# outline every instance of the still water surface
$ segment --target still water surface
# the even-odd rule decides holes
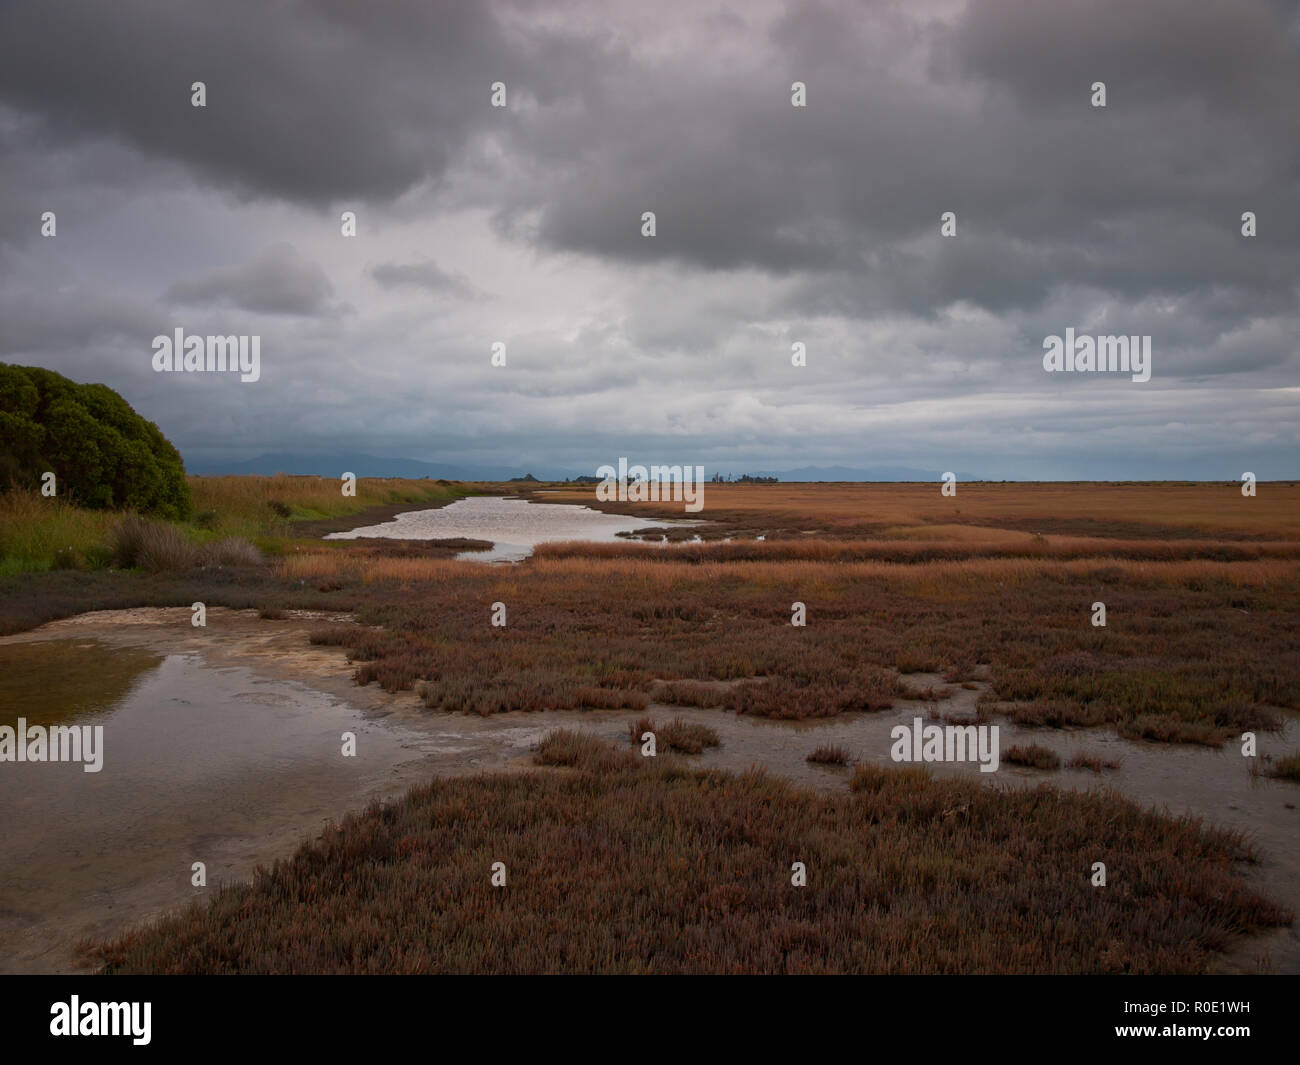
[[[622,538],[618,535],[653,526],[693,524],[697,522],[606,514],[588,507],[568,504],[542,504],[504,497],[480,496],[464,498],[441,508],[400,513],[393,521],[329,535],[325,539],[350,539],[372,537],[419,540],[426,539],[469,538],[493,542],[492,550],[463,552],[458,558],[489,562],[519,561],[528,557],[539,543],[562,541],[615,542]]]

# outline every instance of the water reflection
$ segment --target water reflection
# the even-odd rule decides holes
[[[393,521],[328,535],[326,539],[353,539],[365,536],[412,540],[425,539],[469,538],[493,542],[491,551],[465,552],[456,557],[487,562],[518,561],[528,557],[539,543],[560,541],[617,542],[621,534],[652,526],[699,524],[693,520],[676,520],[608,514],[580,505],[533,503],[519,499],[485,496],[464,498],[442,508],[401,513]]]
[[[28,726],[63,724],[86,715],[108,710],[121,700],[145,674],[163,662],[163,656],[142,648],[111,647],[99,641],[82,639],[0,645],[0,724],[13,725],[18,717],[25,717]]]

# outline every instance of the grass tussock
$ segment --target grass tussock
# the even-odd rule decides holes
[[[971,973],[1199,973],[1233,935],[1287,923],[1293,916],[1259,895],[1231,869],[1252,854],[1240,835],[1150,813],[1112,796],[1038,789],[1001,791],[906,770],[857,767],[851,794],[815,795],[763,774],[688,771],[568,732],[543,740],[537,760],[568,770],[433,780],[394,803],[353,815],[246,883],[217,889],[211,898],[90,950],[110,973],[488,973]],[[1114,877],[1103,893],[1089,884],[1101,824]],[[791,886],[791,864],[806,865],[807,886]],[[490,883],[495,861],[508,870],[505,887]]]
[[[114,564],[123,568],[139,568],[152,573],[184,570],[196,567],[199,561],[199,551],[178,526],[133,515],[129,515],[116,523],[111,532],[111,547]]]
[[[655,688],[654,695],[657,701],[671,705],[711,708],[728,706],[728,693],[725,688],[696,681],[666,681]]]
[[[701,753],[706,747],[716,747],[720,745],[720,739],[716,731],[710,727],[699,723],[689,722],[679,717],[674,719],[657,731],[656,735],[668,748],[682,753],[693,754]]]
[[[721,741],[715,730],[703,724],[688,722],[679,716],[660,728],[649,716],[644,716],[629,724],[629,741],[636,746],[646,742],[641,738],[647,733],[654,733],[657,744],[662,743],[665,748],[688,754],[698,754],[708,747],[718,747]]]
[[[262,553],[252,544],[242,539],[230,537],[200,545],[192,542],[180,525],[129,515],[116,522],[110,533],[111,557],[114,565],[128,569],[138,568],[150,573],[178,572],[203,567],[236,567],[260,565],[263,561]]]
[[[1080,751],[1071,756],[1065,763],[1067,768],[1080,769],[1085,769],[1098,773],[1107,770],[1119,769],[1122,763],[1118,760],[1106,759]]]
[[[609,684],[589,683],[555,668],[540,668],[526,675],[466,676],[459,673],[436,671],[435,679],[416,681],[427,672],[416,657],[391,657],[364,663],[354,673],[359,684],[377,682],[387,691],[397,691],[415,687],[425,707],[444,711],[471,713],[483,716],[506,712],[590,709],[621,710],[643,710],[650,703],[647,695],[628,686],[612,686],[621,678],[603,677]],[[355,654],[355,644],[349,647]]]
[[[639,768],[642,759],[636,754],[610,746],[590,734],[569,730],[560,729],[548,733],[541,742],[534,758],[536,764],[545,766],[580,767],[589,771],[607,772],[633,770]]]
[[[1001,753],[1001,761],[1008,763],[1022,765],[1034,768],[1048,770],[1060,769],[1061,763],[1060,756],[1054,751],[1040,745],[1032,745],[1022,746],[1014,745],[1004,749]]]
[[[259,565],[264,561],[263,556],[257,547],[245,540],[235,537],[229,537],[204,545],[201,556],[204,565],[229,566],[248,566]]]
[[[1274,778],[1287,780],[1300,783],[1300,751],[1283,757],[1274,761],[1269,768],[1268,775]]]
[[[852,757],[847,749],[838,745],[821,745],[807,755],[806,761],[817,764],[845,766],[851,763]]]

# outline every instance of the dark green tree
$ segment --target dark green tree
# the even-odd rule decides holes
[[[12,486],[39,489],[42,475],[51,470],[56,476],[59,495],[86,507],[130,509],[176,519],[188,517],[192,502],[181,456],[156,426],[136,413],[117,393],[102,384],[78,384],[51,370],[0,363],[0,492]]]

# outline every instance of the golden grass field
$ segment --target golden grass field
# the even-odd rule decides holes
[[[779,525],[800,525],[822,531],[864,524],[881,527],[888,536],[953,539],[955,535],[993,540],[1034,527],[1046,532],[1061,526],[1122,530],[1126,526],[1198,536],[1205,539],[1250,537],[1300,541],[1300,486],[1292,483],[1261,483],[1254,498],[1243,497],[1238,483],[1014,483],[959,483],[955,496],[942,497],[939,484],[891,483],[849,484],[709,484],[704,487],[704,508],[699,514],[684,514],[681,503],[597,504],[594,487],[547,489],[547,499],[665,517],[756,519]],[[977,534],[972,527],[989,529]]]

